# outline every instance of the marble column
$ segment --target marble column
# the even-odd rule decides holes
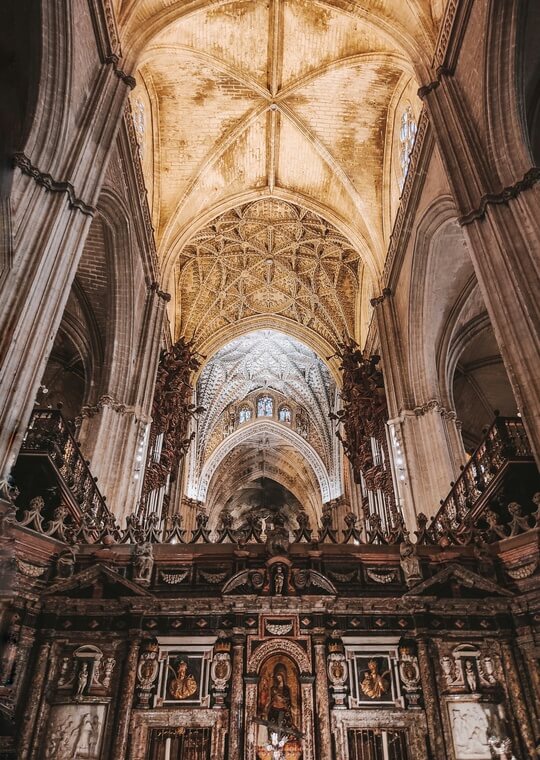
[[[330,723],[329,696],[326,662],[325,634],[322,632],[316,632],[312,637],[314,649],[315,687],[316,692],[317,738],[319,747],[318,760],[332,760],[333,756]]]
[[[48,730],[48,723],[51,710],[51,698],[56,686],[59,669],[59,654],[61,647],[60,641],[55,640],[52,643],[48,653],[47,670],[46,680],[44,686],[42,699],[37,713],[32,750],[29,756],[31,760],[38,760],[45,742]]]
[[[140,644],[139,631],[133,633],[134,637],[130,639],[129,647],[122,672],[123,675],[116,713],[116,726],[113,734],[114,738],[112,747],[111,760],[124,760],[127,756],[127,748],[129,728],[135,687]]]
[[[429,641],[419,637],[417,641],[418,649],[418,657],[428,730],[429,745],[431,749],[430,757],[434,760],[447,760],[448,756],[440,712],[440,696],[438,692],[433,668],[431,654],[429,650]]]
[[[29,757],[34,733],[37,729],[37,717],[41,707],[49,666],[49,658],[51,654],[52,646],[51,642],[47,641],[40,646],[34,670],[34,674],[29,689],[29,698],[24,716],[18,748],[18,756],[19,760],[27,760]]]
[[[509,642],[503,641],[501,645],[501,652],[508,697],[515,738],[521,742],[526,752],[526,756],[533,758],[536,753],[535,739],[531,724],[531,717],[523,693],[521,681],[512,647]]]
[[[228,757],[233,758],[241,758],[243,750],[244,720],[244,668],[245,646],[246,637],[244,633],[235,632],[232,639],[233,654],[232,659],[232,669],[230,699],[229,733],[228,742]]]

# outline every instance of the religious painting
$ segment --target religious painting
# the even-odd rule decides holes
[[[393,681],[391,664],[388,656],[367,655],[355,657],[357,693],[357,698],[359,703],[380,705],[382,703],[393,703],[394,699],[393,690]]]
[[[492,755],[488,740],[493,735],[500,735],[500,728],[496,709],[494,705],[473,701],[468,702],[460,701],[448,703],[448,707],[456,760],[488,760]]]
[[[277,654],[268,658],[261,667],[259,677],[257,708],[258,728],[257,737],[258,757],[266,757],[265,752],[272,752],[279,745],[286,757],[297,758],[301,756],[301,744],[300,740],[302,728],[301,694],[298,669],[294,662],[287,655]]]
[[[169,656],[167,662],[165,701],[186,702],[192,703],[200,701],[201,695],[201,676],[202,664],[200,656],[195,656],[185,653],[176,653]]]
[[[45,746],[44,760],[72,760],[76,758],[80,760],[96,760],[100,757],[103,731],[104,727],[106,706],[97,704],[84,704],[75,705],[54,705],[51,710]]]

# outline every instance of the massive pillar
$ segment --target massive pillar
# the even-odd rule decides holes
[[[118,68],[118,43],[103,19],[90,18],[91,8],[79,1],[61,6],[54,0],[46,0],[42,5],[42,54],[38,103],[31,133],[22,151],[16,154],[10,207],[11,219],[10,251],[0,286],[0,387],[4,401],[0,414],[0,474],[7,475],[18,451],[45,364],[61,319],[95,208],[110,152],[122,115],[127,93],[135,81]],[[100,42],[91,34],[86,34],[93,24],[101,25]],[[77,14],[77,23],[73,24],[71,14]]]
[[[413,529],[416,523],[416,515],[421,512],[430,516],[437,512],[440,500],[450,491],[450,482],[456,479],[459,474],[459,466],[465,462],[465,454],[459,432],[455,413],[441,406],[438,389],[433,390],[434,396],[419,405],[415,403],[405,359],[391,291],[387,288],[380,297],[372,300],[375,311],[383,364],[389,414],[389,428],[398,496],[402,503],[403,513],[409,529]]]
[[[459,221],[465,233],[476,274],[513,390],[536,457],[540,460],[540,374],[537,369],[540,350],[540,260],[538,256],[540,241],[540,186],[540,168],[534,166],[524,133],[518,67],[519,63],[520,15],[523,5],[518,0],[502,3],[475,3],[469,16],[464,3],[453,4],[455,33],[441,40],[435,58],[433,80],[420,88],[419,95],[424,98],[440,152],[460,216]],[[478,106],[475,85],[486,88],[486,97]],[[473,58],[483,62],[472,77],[470,63]],[[480,49],[477,30],[485,27]],[[483,55],[483,45],[490,54]]]

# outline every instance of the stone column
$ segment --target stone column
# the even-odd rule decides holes
[[[396,318],[391,289],[386,288],[381,296],[372,300],[375,312],[380,343],[389,415],[390,452],[393,457],[397,492],[409,530],[414,530],[418,513],[423,512],[429,516],[438,510],[440,500],[446,496],[450,489],[450,482],[455,480],[459,473],[459,465],[465,463],[465,454],[459,433],[455,425],[455,415],[443,408],[438,399],[438,388],[434,398],[427,399],[420,405],[416,404]],[[450,432],[452,425],[456,430]],[[396,450],[396,441],[400,451]]]
[[[111,760],[124,760],[127,755],[127,747],[129,727],[134,694],[140,645],[139,630],[132,633],[135,637],[130,640],[128,651],[122,672],[123,676],[121,689],[116,712],[116,728],[113,734],[114,737],[111,756]]]
[[[326,659],[325,634],[319,631],[315,633],[312,637],[314,648],[315,688],[316,692],[317,738],[319,746],[319,750],[318,757],[322,760],[332,760],[333,756],[330,723],[329,698]]]
[[[107,496],[108,505],[121,523],[129,513],[136,511],[146,458],[146,447],[140,448],[146,427],[151,424],[151,412],[156,373],[159,356],[164,312],[168,296],[153,287],[148,290],[142,327],[137,344],[137,360],[133,367],[126,367],[126,373],[132,377],[132,388],[128,397],[123,400],[117,397],[115,388],[102,395],[97,405],[83,409],[83,419],[79,434],[82,451],[91,461],[92,473],[98,477],[98,484],[102,493]]]
[[[67,301],[102,184],[107,164],[121,119],[128,90],[136,83],[118,68],[116,55],[101,55],[95,39],[78,39],[77,33],[88,28],[85,23],[73,24],[69,7],[51,0],[41,2],[42,35],[44,51],[34,125],[23,152],[16,154],[11,196],[11,251],[4,276],[0,282],[0,384],[4,401],[0,410],[0,475],[7,475],[13,464],[22,440],[45,365]],[[74,92],[86,94],[73,104]],[[79,108],[78,118],[73,118],[74,108]]]
[[[241,758],[243,750],[243,737],[245,732],[244,721],[244,682],[243,678],[244,672],[245,640],[245,633],[235,632],[232,639],[233,649],[230,700],[229,734],[228,741],[228,757],[233,758]]]
[[[474,12],[464,18],[461,3],[450,3],[443,27],[449,29],[440,39],[431,80],[419,89],[419,95],[424,98],[451,189],[455,200],[475,271],[520,412],[538,461],[540,457],[540,374],[537,367],[540,350],[540,266],[538,255],[540,240],[540,184],[540,169],[533,166],[533,159],[523,134],[522,105],[519,90],[519,17],[523,4],[516,0],[496,4],[488,14],[486,4],[473,4]],[[486,93],[478,112],[472,119],[468,104],[477,98],[477,92],[467,92],[476,80],[469,76],[470,58],[474,53],[478,58],[480,70],[478,81],[483,81]],[[482,41],[477,38],[478,23],[485,26]],[[466,62],[461,69],[459,56],[466,56]]]
[[[19,760],[27,760],[29,755],[36,724],[37,715],[42,701],[47,675],[49,664],[49,658],[51,651],[51,642],[47,641],[40,646],[32,680],[29,686],[29,697],[21,731],[20,740],[18,747],[18,754]]]
[[[431,749],[430,757],[434,760],[446,760],[449,755],[447,751],[440,711],[440,696],[438,692],[429,649],[429,641],[419,637],[417,641],[418,649],[418,657],[428,730],[429,745]]]

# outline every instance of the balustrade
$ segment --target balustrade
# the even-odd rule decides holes
[[[113,518],[106,504],[106,499],[101,493],[87,463],[60,410],[56,409],[34,409],[21,449],[20,456],[31,455],[42,455],[47,457],[57,472],[61,491],[66,495],[66,504],[71,518],[76,524],[81,522],[83,514],[92,519],[99,530]]]
[[[513,464],[534,462],[533,454],[521,419],[517,417],[502,417],[498,416],[487,431],[483,440],[462,470],[458,480],[453,484],[447,497],[441,502],[441,506],[427,532],[429,537],[436,542],[449,533],[457,537],[461,534],[466,534],[477,521],[495,494],[496,488],[506,470]]]

